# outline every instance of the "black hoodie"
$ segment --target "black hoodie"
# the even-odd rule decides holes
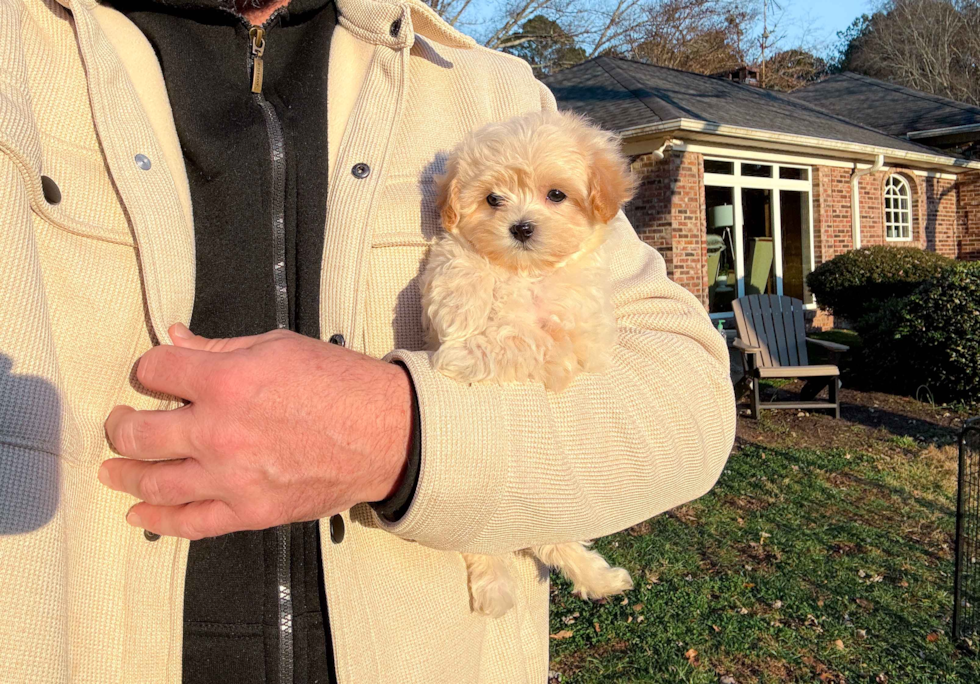
[[[314,338],[319,336],[319,288],[327,196],[327,67],[331,35],[337,21],[333,0],[294,0],[274,14],[258,33],[223,0],[108,0],[143,31],[159,58],[185,162],[194,212],[197,275],[191,330],[209,337],[252,335],[284,326]],[[183,681],[188,684],[326,683],[335,681],[316,521],[262,531],[237,533],[191,543],[186,578],[184,618]],[[419,454],[415,451],[403,489],[379,507],[383,514],[396,519],[412,498]],[[255,58],[262,59],[262,79],[256,79]]]

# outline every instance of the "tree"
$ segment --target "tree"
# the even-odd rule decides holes
[[[653,0],[644,9],[647,20],[637,35],[629,51],[629,57],[653,64],[708,74],[731,70],[746,62],[746,56],[743,47],[748,26],[753,22],[755,16],[741,6],[720,0]]]
[[[841,48],[838,68],[855,71],[876,78],[973,104],[980,104],[980,0],[885,0],[863,26],[858,27]]]
[[[645,0],[494,0],[474,3],[470,0],[423,0],[449,23],[468,33],[485,46],[518,54],[537,66],[541,74],[602,54],[622,54],[627,50],[646,15],[642,10]]]
[[[827,65],[824,59],[820,58],[805,50],[799,49],[790,49],[776,53],[767,63],[767,79],[763,87],[771,89],[789,92],[817,80],[827,73]]]
[[[523,24],[520,31],[513,33],[504,43],[503,51],[523,58],[531,65],[537,78],[584,61],[586,57],[586,51],[575,44],[575,39],[571,36],[556,22],[542,15],[537,15]]]
[[[853,63],[856,52],[860,49],[861,44],[871,29],[871,16],[864,14],[854,20],[846,30],[837,32],[837,44],[827,67],[828,73],[840,73],[854,70]]]

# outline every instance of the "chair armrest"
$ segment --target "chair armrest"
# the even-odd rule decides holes
[[[805,337],[806,341],[822,347],[834,352],[845,352],[849,350],[849,346],[824,340],[809,337]]]
[[[741,339],[737,338],[732,341],[732,346],[747,354],[756,354],[762,351],[760,347],[752,346],[748,344]]]

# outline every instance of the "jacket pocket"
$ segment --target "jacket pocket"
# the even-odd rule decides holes
[[[124,245],[134,245],[134,238],[100,150],[82,147],[42,135],[42,159],[40,172],[28,171],[26,180],[30,193],[32,211],[49,224],[74,235]]]
[[[421,299],[419,280],[428,252],[428,243],[421,239],[415,241],[392,241],[388,243],[376,241],[370,255],[370,275],[366,294],[365,329],[365,352],[379,358],[395,349],[416,351],[424,348],[425,344],[421,316]]]

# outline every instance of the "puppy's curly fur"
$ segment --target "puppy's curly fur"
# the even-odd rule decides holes
[[[633,180],[615,137],[571,113],[539,112],[488,125],[468,135],[448,158],[445,174],[437,178],[438,202],[445,234],[434,244],[421,279],[423,318],[436,369],[461,382],[541,382],[548,391],[562,392],[580,372],[600,372],[608,368],[617,333],[602,246],[607,234],[607,225],[633,193]],[[584,598],[595,598],[623,592],[633,586],[627,571],[612,567],[586,543],[573,542],[539,547],[530,550],[543,564],[560,569]],[[497,617],[514,605],[514,591],[505,558],[463,554],[468,569],[473,610]]]

